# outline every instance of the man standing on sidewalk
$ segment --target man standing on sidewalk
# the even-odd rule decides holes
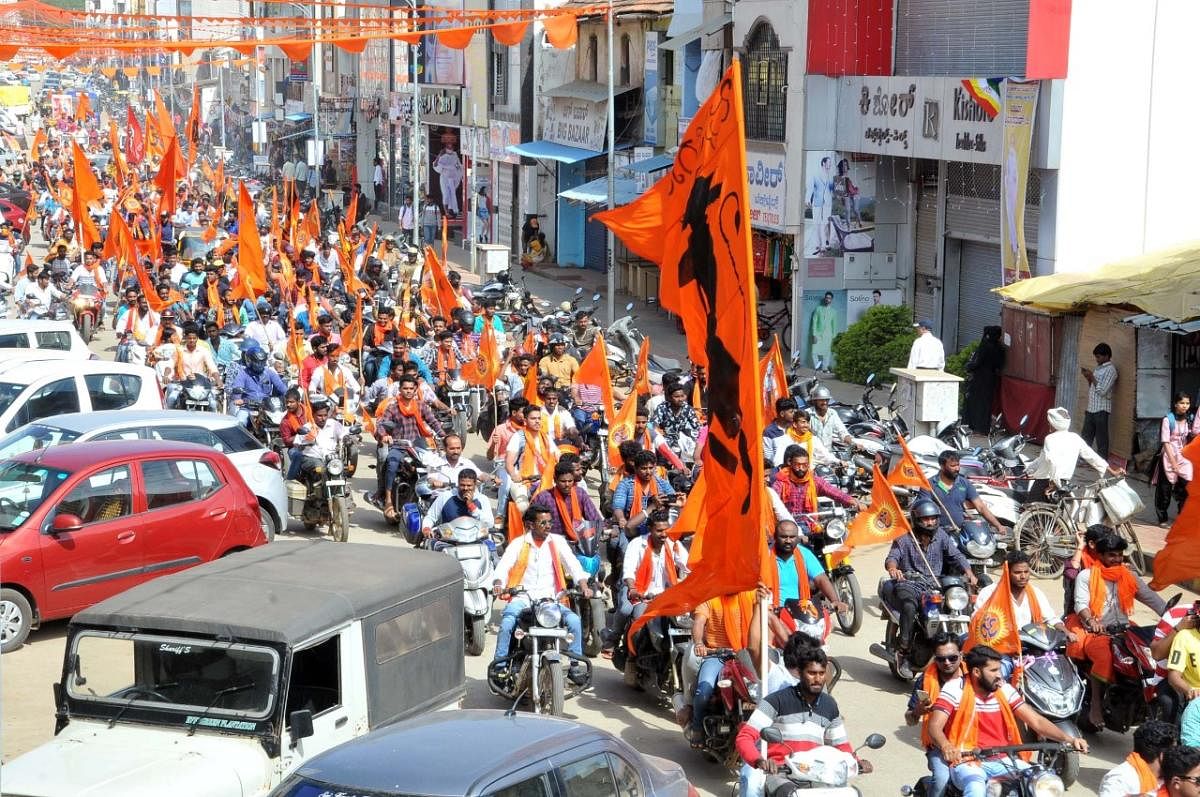
[[[406,196],[403,204],[399,211],[398,220],[402,235],[406,241],[411,244],[414,240],[413,236],[416,218],[411,196]]]
[[[1116,367],[1112,364],[1112,349],[1107,343],[1101,342],[1094,347],[1093,353],[1097,366],[1094,370],[1081,366],[1081,372],[1089,384],[1087,406],[1081,435],[1084,441],[1106,460],[1109,454],[1109,418],[1112,407],[1112,395],[1114,386],[1118,376]]]

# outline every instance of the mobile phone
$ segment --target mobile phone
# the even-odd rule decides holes
[[[928,692],[922,689],[918,689],[915,694],[919,703],[927,703],[931,702],[930,696]]]

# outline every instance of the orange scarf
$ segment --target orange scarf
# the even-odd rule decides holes
[[[390,325],[379,322],[375,322],[374,326],[373,341],[373,345],[376,347],[382,347],[388,333],[391,329]]]
[[[1139,778],[1138,795],[1153,794],[1158,794],[1159,780],[1154,774],[1145,760],[1135,752],[1131,752],[1125,760],[1134,770]]]
[[[575,525],[582,517],[578,495],[574,486],[571,490],[569,505],[564,499],[560,490],[555,487],[552,491],[559,515],[566,537],[573,541],[578,539],[575,529]]]
[[[791,506],[791,491],[801,489],[805,491],[807,508],[809,512],[817,512],[819,504],[815,478],[811,469],[806,478],[802,480],[796,478],[790,469],[785,464],[781,469],[776,482],[782,488],[780,496],[785,505]]]
[[[796,571],[798,582],[799,598],[802,603],[811,603],[811,588],[808,577],[807,570],[802,557],[799,553],[793,552],[791,562]]]
[[[443,377],[457,366],[457,359],[452,351],[446,352],[439,346],[437,349],[436,370],[442,373]]]
[[[633,478],[633,494],[632,503],[629,512],[632,515],[641,512],[645,506],[644,502],[648,496],[659,496],[659,486],[656,477],[652,476],[649,485],[644,485],[636,475]]]
[[[332,367],[327,364],[322,366],[323,372],[323,384],[324,392],[327,397],[333,397],[337,389],[345,387],[345,378],[339,367]]]
[[[520,475],[524,478],[528,478],[538,473],[543,472],[552,465],[549,441],[545,428],[533,435],[527,427],[524,431],[525,449],[522,453]]]
[[[207,295],[209,308],[214,312],[215,320],[219,329],[223,329],[225,325],[225,312],[220,300],[218,290],[219,280],[216,282],[211,282],[207,284]]]
[[[754,590],[719,597],[722,609],[722,621],[726,635],[732,649],[740,650],[746,647],[748,643],[748,630],[753,617],[756,600],[756,594]]]
[[[635,575],[634,591],[643,596],[651,585],[653,574],[653,549],[651,543],[648,539]],[[666,540],[662,548],[666,575],[666,586],[671,587],[677,583],[678,577],[672,549],[673,544],[672,540]]]
[[[1093,618],[1100,620],[1102,616],[1107,594],[1106,582],[1116,582],[1118,603],[1122,611],[1127,617],[1131,615],[1135,596],[1138,586],[1136,578],[1128,568],[1123,565],[1117,565],[1113,567],[1103,567],[1098,564],[1091,566],[1089,584],[1089,602],[1088,607]]]
[[[510,571],[507,586],[510,590],[521,585],[528,565],[530,552],[535,545],[531,536],[523,541],[523,546],[513,567]],[[554,579],[556,594],[566,589],[566,577],[561,562],[551,540],[548,538],[536,546],[548,545],[554,572]]]
[[[947,730],[946,736],[953,746],[960,751],[972,751],[978,748],[978,736],[979,724],[976,714],[976,693],[968,674],[964,679],[964,685],[960,702]],[[1021,736],[1013,711],[1002,691],[998,690],[995,694],[1010,743],[1020,743]],[[1024,760],[1028,761],[1032,759],[1033,752],[1019,753]]]
[[[921,689],[929,695],[931,702],[936,702],[941,691],[941,683],[938,677],[936,662],[932,660],[924,670]],[[921,718],[921,739],[923,747],[929,748],[933,743],[928,731],[929,713]],[[966,668],[960,657],[959,673],[966,677]]]
[[[406,402],[397,395],[394,399],[396,407],[401,414],[415,420],[419,431],[424,438],[432,437],[433,433],[424,420],[421,410],[421,405],[415,396]]]

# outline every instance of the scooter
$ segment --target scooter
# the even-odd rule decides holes
[[[1073,662],[1066,655],[1067,637],[1063,631],[1047,622],[1023,626],[1019,631],[1022,653],[1020,664],[1024,676],[1015,684],[1028,704],[1074,739],[1082,736],[1075,720],[1082,707],[1085,691],[1083,682]],[[1068,788],[1077,781],[1080,769],[1079,751],[1069,749],[1061,753],[1041,753],[1042,763],[1057,774]]]
[[[467,655],[478,656],[484,652],[487,623],[491,613],[492,605],[491,589],[494,570],[494,553],[490,544],[489,531],[478,519],[464,516],[439,526],[433,530],[434,535],[429,541],[429,548],[440,550],[456,559],[462,568],[464,580],[464,605],[465,647]]]
[[[1072,748],[1057,742],[1039,742],[1025,744],[981,749],[966,752],[963,758],[994,759],[1000,757],[1008,759],[1009,764],[1006,773],[988,778],[987,794],[999,797],[1040,797],[1044,795],[1062,795],[1067,787],[1060,778],[1036,759],[1027,766],[1019,765],[1017,756],[1024,752],[1059,755]],[[931,783],[931,776],[924,776],[911,786],[905,784],[899,792],[906,797],[926,797]],[[944,793],[944,797],[963,797],[962,792],[951,782]]]
[[[854,754],[847,753],[837,748],[825,745],[789,754],[776,775],[765,775],[765,793],[779,795],[802,790],[805,797],[832,797],[859,793],[858,789],[849,786],[849,781],[861,773],[856,754],[864,748],[875,750],[882,748],[886,743],[885,737],[877,733],[872,733],[865,739],[864,744],[854,750]],[[760,739],[771,744],[782,744],[785,740],[779,728],[772,726],[760,730]]]
[[[196,374],[180,382],[182,390],[179,395],[180,409],[192,412],[208,412],[213,411],[213,401],[215,394],[215,389],[211,380],[207,376]]]

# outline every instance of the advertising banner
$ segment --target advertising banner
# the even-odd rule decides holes
[[[781,232],[785,231],[786,199],[785,166],[783,155],[778,153],[765,153],[747,150],[747,164],[751,226],[758,229]]]
[[[657,131],[659,118],[658,97],[658,44],[657,33],[653,31],[648,31],[645,36],[643,97],[644,101],[644,121],[643,140],[649,144],[657,144]]]
[[[815,150],[805,152],[805,192],[802,199],[804,210],[804,257],[838,257],[847,252],[874,252],[874,221],[876,178],[876,165],[873,157],[848,155],[840,152]]]
[[[1001,239],[1002,284],[1007,285],[1031,275],[1024,233],[1024,219],[1033,127],[1040,84],[1036,81],[1018,81],[1009,79],[1004,82],[1003,129],[1003,160],[1001,166],[1001,204],[1002,208]]]

